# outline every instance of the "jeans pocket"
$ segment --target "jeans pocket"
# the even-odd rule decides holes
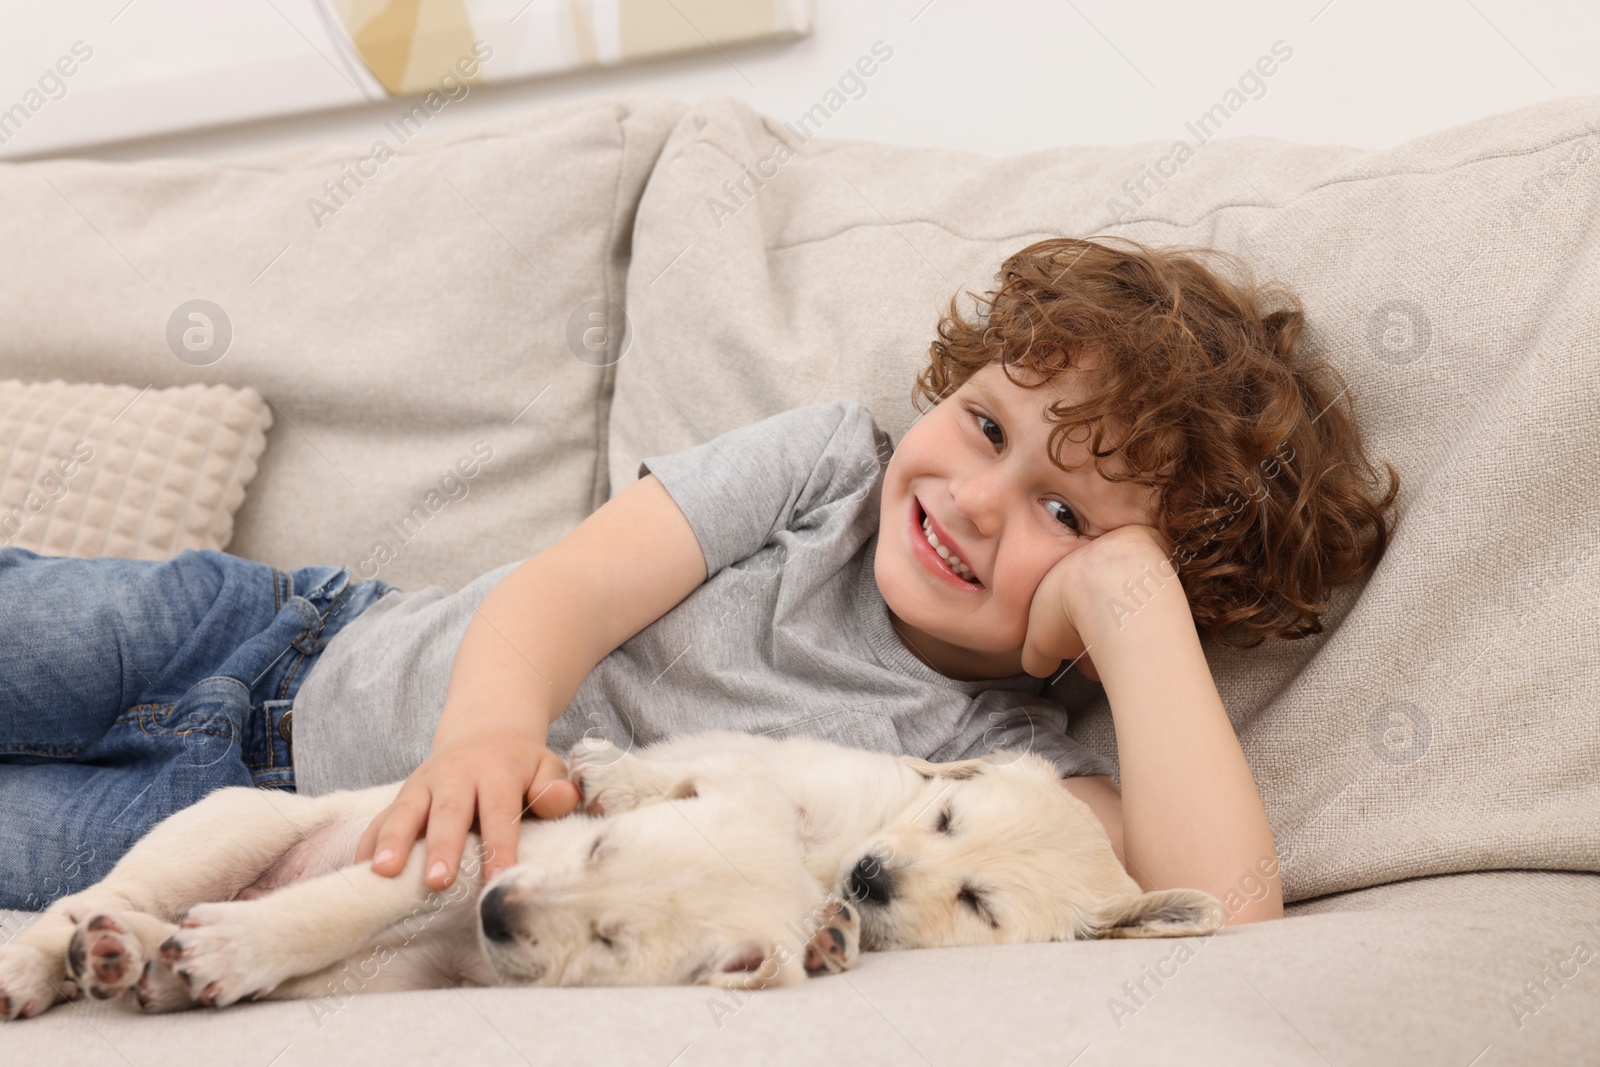
[[[266,700],[259,705],[257,710],[266,716],[269,732],[284,743],[292,743],[292,721],[293,699]]]
[[[256,778],[258,784],[292,788],[293,699],[273,699],[261,702],[252,709],[250,733],[244,752],[244,764]]]

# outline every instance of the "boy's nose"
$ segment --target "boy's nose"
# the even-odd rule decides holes
[[[952,507],[941,520],[949,529],[950,535],[970,548],[969,542],[993,537],[999,527],[1000,516],[1003,512],[1005,495],[1004,488],[997,485],[995,479],[970,478],[960,481],[953,479],[950,484]]]

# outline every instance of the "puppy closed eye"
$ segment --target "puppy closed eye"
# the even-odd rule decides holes
[[[603,944],[606,948],[614,950],[616,946],[612,938],[601,931],[597,923],[591,921],[591,929],[593,940]]]
[[[598,859],[603,839],[603,836],[597,834],[592,845],[587,858],[591,862]]]
[[[936,829],[937,833],[947,834],[951,833],[951,809],[947,806],[942,811],[939,818]]]
[[[968,908],[994,928],[998,928],[999,924],[996,918],[981,895],[971,885],[963,885],[957,895],[957,900]]]

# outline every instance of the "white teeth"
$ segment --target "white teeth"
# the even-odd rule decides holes
[[[952,570],[964,579],[976,583],[975,573],[955,555],[950,552],[945,546],[941,545],[931,526],[931,519],[925,516],[922,524],[922,528],[930,545],[950,566]]]

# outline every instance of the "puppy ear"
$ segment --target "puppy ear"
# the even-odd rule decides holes
[[[1212,934],[1220,927],[1223,913],[1220,902],[1211,894],[1191,889],[1167,889],[1114,901],[1085,922],[1082,936],[1093,938],[1134,938],[1177,937]]]
[[[792,964],[796,954],[787,945],[764,938],[746,937],[733,942],[713,954],[697,983],[724,988],[752,990],[791,984],[806,977],[803,968]]]
[[[957,780],[968,779],[983,773],[989,768],[1004,767],[1020,763],[1032,763],[1038,767],[1048,769],[1054,777],[1053,764],[1034,753],[1016,749],[997,749],[975,758],[949,762],[937,763],[910,756],[894,757],[928,779],[939,778]]]
[[[897,756],[898,760],[916,771],[925,779],[940,779],[963,780],[976,776],[995,761],[988,756],[981,758],[942,763],[934,763],[920,758],[908,756]]]

